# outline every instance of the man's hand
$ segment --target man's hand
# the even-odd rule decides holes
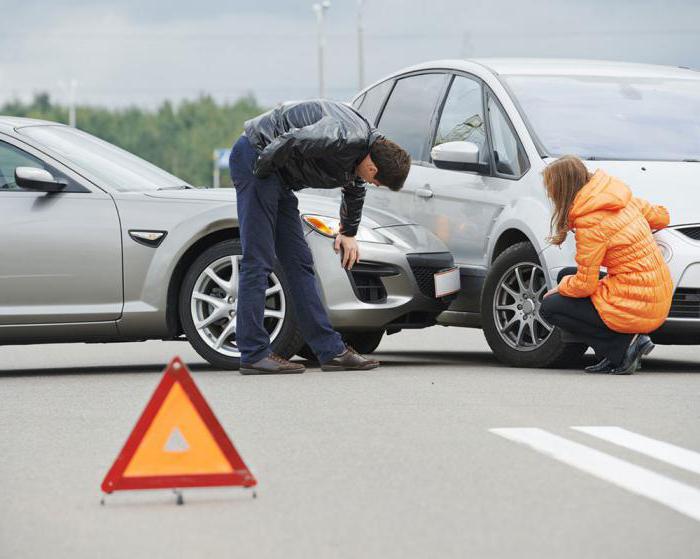
[[[335,238],[334,247],[337,254],[342,248],[342,266],[346,269],[351,269],[356,262],[359,262],[359,248],[355,237],[345,236],[339,233]]]

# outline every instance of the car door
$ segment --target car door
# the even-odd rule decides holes
[[[429,162],[429,142],[438,104],[447,82],[448,75],[442,72],[431,72],[411,75],[397,79],[379,117],[378,128],[380,132],[406,149],[412,158],[411,170],[403,188],[397,193],[385,188],[368,188],[369,203],[375,207],[381,208],[415,220],[416,196],[420,196],[425,187],[427,179],[426,173]]]
[[[431,145],[454,141],[467,141],[476,144],[479,149],[479,162],[485,165],[483,172],[439,169],[430,162],[425,168],[425,186],[417,191],[413,215],[416,221],[429,227],[446,243],[455,256],[455,260],[463,269],[485,270],[488,264],[487,251],[490,235],[498,216],[516,193],[518,179],[522,174],[524,152],[518,149],[519,145],[500,107],[478,77],[458,74],[453,77],[440,111]]]
[[[111,321],[120,317],[123,305],[122,254],[119,216],[113,199],[105,192],[82,180],[68,169],[25,144],[7,136],[0,135],[0,237],[2,249],[0,255],[0,325],[47,324]],[[68,183],[63,192],[46,193],[20,188],[14,181],[14,169],[21,166],[42,168]]]

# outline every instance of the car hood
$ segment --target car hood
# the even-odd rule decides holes
[[[634,196],[646,199],[652,203],[664,205],[669,211],[672,225],[678,225],[694,223],[700,223],[700,163],[691,162],[641,161],[585,161],[586,166],[592,171],[600,168],[610,175],[620,179],[630,187]],[[554,161],[550,158],[547,162]]]
[[[235,189],[229,188],[208,189],[204,188],[194,189],[153,191],[145,194],[151,198],[184,201],[188,200],[197,201],[209,201],[213,203],[235,203],[236,195]],[[301,214],[308,213],[313,213],[326,216],[335,217],[339,215],[339,199],[298,192],[299,202],[299,210]],[[398,225],[413,224],[413,222],[390,213],[366,205],[363,210],[362,225],[373,229]]]

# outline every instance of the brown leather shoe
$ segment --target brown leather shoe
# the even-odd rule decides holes
[[[244,375],[271,374],[294,374],[303,373],[305,369],[304,365],[290,362],[273,353],[263,359],[253,364],[247,364],[241,363],[240,368],[240,373]]]
[[[322,364],[321,369],[324,371],[361,370],[370,370],[379,367],[380,363],[379,361],[367,358],[361,355],[350,346],[346,346],[346,350],[342,353],[329,361]]]

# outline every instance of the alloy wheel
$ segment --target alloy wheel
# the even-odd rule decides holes
[[[495,323],[500,336],[509,346],[519,351],[532,351],[542,346],[549,337],[553,329],[539,314],[541,304],[547,285],[543,269],[538,265],[532,263],[524,262],[515,265],[508,269],[500,278],[493,302],[493,310]]]
[[[240,353],[236,340],[236,318],[237,312],[239,271],[241,255],[232,255],[220,258],[208,265],[197,278],[191,296],[191,315],[199,336],[215,351],[231,357],[240,358]],[[285,295],[278,277],[272,272],[269,277],[265,303],[264,324],[269,334],[271,343],[277,337],[283,326],[287,310]]]

